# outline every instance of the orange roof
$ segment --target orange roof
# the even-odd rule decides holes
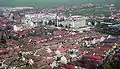
[[[66,64],[61,64],[61,66],[67,69],[75,69],[75,66]]]
[[[17,27],[23,27],[24,29],[24,25],[20,24],[16,24]]]
[[[95,56],[87,54],[86,54],[82,56],[94,59],[101,60],[103,58],[100,56]]]
[[[67,51],[67,48],[66,48],[60,47],[62,48],[58,48],[58,49],[60,52],[64,52]]]
[[[15,48],[16,53],[17,52],[20,52],[22,50],[19,48]]]
[[[39,41],[42,39],[38,36],[34,38],[34,40]]]
[[[10,45],[17,46],[18,44],[18,42],[14,40],[10,40],[12,41],[7,41],[7,44]]]

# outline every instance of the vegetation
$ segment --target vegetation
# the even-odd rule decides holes
[[[120,35],[119,31],[120,31],[118,28],[120,27],[112,28],[105,24],[100,24],[99,22],[96,26],[96,30],[102,33],[113,35]]]
[[[57,25],[60,27],[65,27],[61,24]]]
[[[102,14],[106,15],[106,16],[110,14],[110,12],[105,11],[109,8],[92,8],[88,9],[76,10],[71,11],[71,15],[72,14],[75,15],[73,14],[77,15],[75,14],[88,15],[98,15]],[[70,13],[69,11],[66,11],[66,13]]]
[[[95,26],[96,30],[102,33],[108,34],[116,36],[119,36],[120,34],[120,26],[119,25],[120,23],[112,19],[104,19],[103,22],[107,22],[106,23],[102,23],[98,21],[97,20],[97,25]],[[109,25],[110,24],[106,24],[109,23],[113,23]],[[115,26],[116,25],[118,26]]]
[[[12,6],[10,7],[15,6],[32,6],[42,8],[50,8],[58,6],[62,6],[75,5],[86,4],[90,3],[95,4],[108,4],[115,3],[115,0],[0,0],[0,6]],[[119,0],[116,0],[116,4],[118,5],[119,8]]]

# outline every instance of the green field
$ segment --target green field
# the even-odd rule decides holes
[[[0,0],[0,6],[10,6],[8,7],[13,6],[32,6],[42,8],[50,8],[58,6],[74,5],[86,4],[90,3],[97,4],[95,3],[100,4],[109,4],[114,3],[114,0]]]
[[[86,9],[78,10],[74,10],[70,12],[69,11],[65,11],[66,14],[72,13],[70,14],[75,15],[79,15],[77,14],[86,15],[101,15],[102,14],[106,16],[110,14],[112,12],[105,11],[109,9],[107,8],[89,8],[91,9]],[[113,12],[116,13],[118,12]]]

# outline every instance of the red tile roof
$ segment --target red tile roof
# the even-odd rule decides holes
[[[101,60],[103,58],[100,56],[95,56],[87,54],[86,54],[82,56],[87,57],[93,59]]]
[[[16,53],[17,52],[20,52],[22,50],[19,48],[15,48]]]
[[[18,45],[18,42],[14,40],[9,40],[11,41],[7,41],[8,46],[9,45],[16,46]]]
[[[60,47],[62,48],[58,48],[58,49],[60,52],[64,52],[67,51],[67,48],[66,48]]]
[[[16,24],[17,27],[23,27],[24,29],[24,25],[20,24]]]
[[[33,39],[36,41],[40,41],[42,39],[38,36],[37,36]]]

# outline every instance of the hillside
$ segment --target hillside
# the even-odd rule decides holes
[[[114,0],[0,0],[0,6],[32,6],[42,8],[49,8],[58,6],[67,5],[76,5],[90,3],[95,3],[93,4],[97,3],[98,5],[98,3],[102,4],[106,4],[107,2],[107,4],[114,3]]]

